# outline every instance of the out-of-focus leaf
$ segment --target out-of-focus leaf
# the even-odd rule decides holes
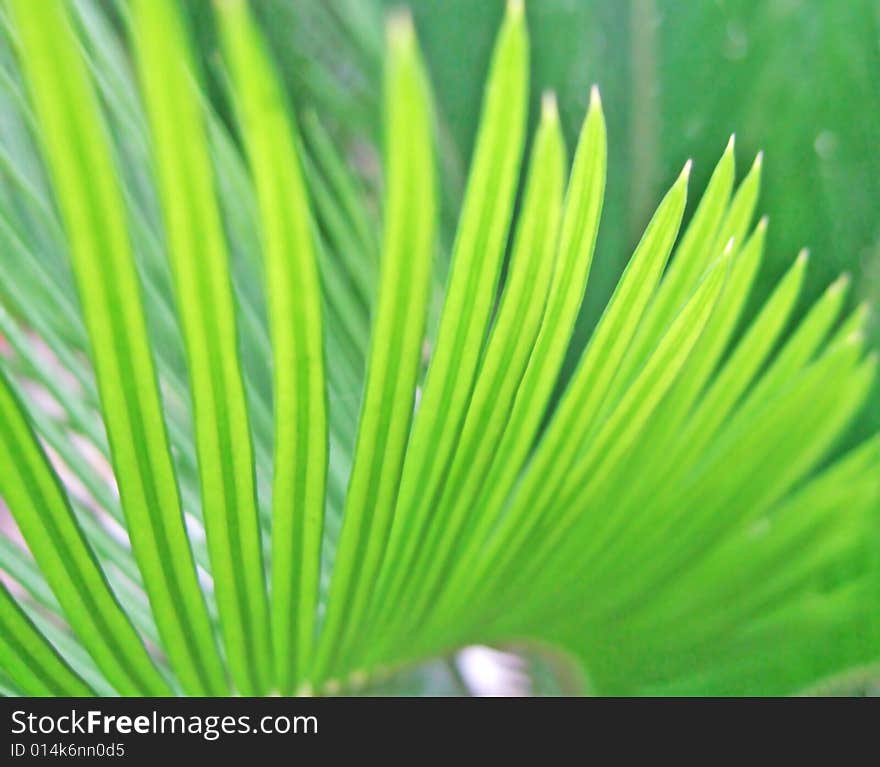
[[[783,0],[727,0],[711,3],[687,3],[674,0],[541,0],[526,7],[532,39],[533,116],[541,88],[556,89],[567,138],[573,139],[594,82],[601,86],[609,133],[609,182],[593,277],[573,346],[583,345],[657,199],[687,156],[694,157],[693,188],[704,188],[720,147],[735,131],[740,157],[750,157],[765,149],[768,179],[762,192],[762,209],[771,219],[766,256],[745,315],[753,316],[796,251],[808,246],[813,254],[797,316],[801,315],[836,274],[849,270],[855,278],[851,301],[880,299],[880,95],[875,77],[880,68],[880,8],[874,0],[855,0],[845,3],[806,3]],[[440,104],[462,157],[469,156],[476,124],[480,90],[470,73],[485,71],[493,34],[503,9],[503,0],[410,0]],[[875,386],[873,401],[877,403],[855,428],[866,436],[880,421],[880,386]],[[868,328],[874,343],[880,342],[880,321],[875,317]]]

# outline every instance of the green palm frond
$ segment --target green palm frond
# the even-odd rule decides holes
[[[527,143],[528,41],[522,3],[511,0],[496,43],[474,153],[446,272],[431,90],[409,17],[394,15],[385,39],[382,178],[367,184],[314,113],[296,114],[245,0],[221,0],[215,8],[234,127],[217,114],[203,92],[184,17],[173,0],[138,0],[121,8],[131,35],[132,59],[97,2],[10,0],[4,11],[0,52],[0,338],[0,494],[15,524],[0,535],[0,685],[5,694],[263,695],[383,689],[390,675],[471,644],[555,646],[578,659],[593,691],[613,694],[792,693],[880,660],[880,436],[841,450],[875,378],[876,356],[863,348],[867,306],[844,317],[846,278],[834,282],[797,325],[791,323],[809,259],[801,253],[753,319],[744,312],[763,257],[767,220],[752,225],[762,174],[761,155],[737,187],[732,138],[684,231],[690,161],[659,204],[571,376],[565,376],[566,356],[589,279],[605,189],[606,133],[601,101],[594,88],[567,179],[567,156],[553,94],[545,94],[538,129]]]

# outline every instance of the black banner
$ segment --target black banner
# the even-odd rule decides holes
[[[859,740],[872,736],[880,719],[877,701],[755,700],[493,699],[283,698],[247,699],[56,699],[0,698],[0,765],[42,760],[84,759],[138,762],[157,759],[216,758],[262,762],[339,753],[373,757],[385,754],[408,754],[415,762],[447,752],[473,756],[473,747],[501,752],[526,745],[542,749],[551,764],[571,761],[563,755],[572,747],[585,758],[611,748],[617,757],[647,747],[661,752],[713,742],[710,753],[728,755],[757,738],[800,743],[834,726],[838,740],[828,755],[842,756]],[[758,757],[762,750],[741,752]],[[841,739],[840,724],[849,730]]]

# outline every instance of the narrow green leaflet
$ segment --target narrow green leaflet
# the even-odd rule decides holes
[[[605,546],[591,544],[587,553],[592,555],[596,573],[604,572],[603,568],[612,563],[616,573],[621,569],[620,550],[622,544],[635,554],[651,546],[655,537],[647,537],[647,532],[671,529],[672,521],[679,510],[676,500],[693,464],[717,435],[718,431],[768,354],[785,324],[797,298],[806,264],[805,258],[798,258],[787,275],[783,278],[757,318],[701,396],[684,422],[674,430],[672,444],[667,445],[655,466],[656,475],[648,477],[629,491],[618,494],[620,506],[616,514],[628,520],[631,534],[610,536],[611,530],[594,542]],[[832,320],[840,305],[833,290],[826,308],[831,311],[816,314],[817,318],[828,316]],[[675,508],[675,513],[663,514],[667,504]]]
[[[481,541],[497,519],[497,504],[488,503],[487,496],[502,503],[517,477],[523,461],[528,454],[541,423],[562,365],[590,270],[603,199],[607,155],[605,122],[597,89],[593,89],[589,110],[582,127],[565,201],[558,248],[549,294],[539,330],[502,436],[488,468],[473,463],[466,479],[459,486],[451,513],[457,518],[467,517],[455,560],[461,560],[465,552],[476,558],[480,556],[480,547],[467,548],[465,544],[473,540]],[[482,508],[481,514],[473,514],[473,508]]]
[[[578,488],[573,504],[586,503],[597,508],[606,508],[601,531],[594,531],[586,541],[570,541],[566,546],[578,549],[578,556],[586,561],[600,562],[607,558],[609,552],[617,550],[621,541],[626,541],[629,530],[654,509],[651,497],[667,475],[674,470],[681,431],[691,413],[694,404],[726,346],[759,266],[765,239],[766,221],[762,220],[745,246],[733,259],[730,275],[714,310],[679,378],[645,428],[628,460],[620,464],[617,475],[598,495],[586,496]],[[547,581],[561,576],[561,567],[547,567],[540,578]],[[627,469],[631,465],[639,465],[645,468],[635,476]]]
[[[554,94],[545,94],[541,120],[535,137],[528,176],[506,284],[478,374],[473,395],[442,493],[434,507],[429,527],[425,535],[403,552],[395,567],[407,574],[408,581],[396,605],[398,613],[411,627],[418,624],[427,602],[431,600],[444,574],[449,555],[456,545],[461,526],[466,522],[466,507],[456,503],[464,480],[474,471],[482,475],[493,459],[540,327],[555,266],[564,177],[564,147]]]
[[[315,673],[316,684],[324,681],[330,664],[339,665],[338,654],[363,615],[379,567],[392,519],[411,422],[421,355],[434,250],[435,192],[433,140],[427,83],[410,20],[402,15],[389,24],[389,52],[386,75],[386,177],[385,226],[379,291],[353,468],[347,491],[340,544]]]
[[[730,140],[714,171],[698,207],[671,259],[669,267],[641,325],[624,362],[619,377],[620,384],[628,383],[692,291],[706,268],[727,245],[729,238],[716,242],[730,199],[735,171],[734,154],[734,136]],[[734,237],[737,232],[731,231],[729,236]],[[714,247],[707,247],[707,243],[714,243]]]
[[[4,379],[0,376],[0,464],[5,468],[0,475],[0,494],[6,501],[22,534],[59,603],[63,606],[67,620],[108,680],[121,695],[150,696],[171,694],[169,687],[149,656],[142,641],[110,590],[103,572],[85,540],[58,479],[41,449],[20,405]]]
[[[251,430],[239,359],[235,306],[229,272],[229,259],[217,202],[200,101],[186,53],[187,44],[178,10],[170,0],[140,0],[134,4],[132,24],[138,68],[151,129],[154,161],[180,320],[184,336],[192,400],[202,502],[211,567],[228,665],[237,691],[242,694],[263,694],[271,688],[272,666],[265,570],[257,511]]]
[[[41,136],[71,245],[72,263],[90,339],[115,474],[136,558],[147,586],[153,612],[172,665],[187,693],[222,695],[228,688],[187,538],[146,329],[137,272],[129,242],[122,199],[98,105],[60,3],[53,0],[45,3],[17,3],[13,6],[22,39],[22,53],[41,127]],[[90,179],[90,194],[82,194],[82,178]],[[58,97],[57,82],[65,81],[64,97]]]
[[[847,338],[805,370],[758,410],[744,408],[727,424],[711,449],[702,457],[675,500],[663,498],[656,508],[666,519],[660,534],[668,535],[667,526],[676,533],[676,548],[644,556],[638,573],[623,573],[618,567],[601,574],[601,583],[609,585],[594,608],[612,610],[617,615],[649,589],[661,584],[674,573],[681,556],[689,561],[711,554],[713,545],[740,520],[754,520],[813,467],[862,403],[873,375],[873,363],[867,363],[855,369],[861,349],[858,342]],[[773,466],[772,453],[784,447],[788,457],[784,467]],[[840,388],[831,385],[841,370],[848,373]],[[800,428],[810,430],[816,437],[805,443]],[[743,466],[743,472],[724,472],[719,469],[731,466]],[[680,508],[698,509],[683,518]]]
[[[392,529],[383,570],[373,595],[379,609],[393,609],[402,574],[394,565],[402,551],[422,534],[451,459],[471,397],[473,380],[484,346],[513,208],[524,144],[527,106],[528,47],[523,0],[511,0],[495,46],[483,107],[483,114],[452,256],[452,264],[438,334],[406,454]]]
[[[324,510],[328,438],[323,353],[321,294],[310,210],[291,122],[279,84],[254,29],[243,0],[219,5],[219,12],[234,77],[240,115],[251,164],[260,212],[273,357],[275,444],[273,487],[271,595],[272,633],[277,685],[282,694],[290,694],[310,661],[315,630]]]
[[[8,672],[23,694],[34,696],[88,697],[95,694],[73,671],[21,610],[4,585],[0,583],[0,665]]]
[[[600,323],[541,440],[526,469],[527,473],[517,490],[517,502],[520,514],[506,516],[507,520],[518,520],[523,510],[542,508],[564,478],[599,411],[606,402],[605,396],[640,318],[654,290],[675,240],[685,206],[689,163],[662,202],[648,226]],[[474,585],[484,578],[495,563],[486,556],[485,545],[503,511],[518,474],[507,469],[508,484],[485,486],[479,525],[461,554],[456,568],[447,581],[441,600],[444,609],[446,600],[458,602],[467,584]],[[444,613],[435,607],[435,615],[439,622]],[[496,538],[496,548],[500,548],[500,538]],[[566,230],[563,221],[563,238]]]
[[[614,464],[625,460],[654,410],[674,383],[710,318],[729,273],[732,251],[728,250],[725,256],[710,268],[691,298],[672,323],[641,371],[608,418],[596,432],[584,452],[573,461],[565,478],[554,496],[544,496],[537,505],[530,498],[527,505],[518,495],[514,497],[509,511],[488,549],[494,564],[492,577],[477,584],[482,591],[504,597],[499,591],[501,584],[526,580],[542,570],[546,562],[560,546],[580,516],[586,523],[601,522],[603,517],[600,509],[595,509],[592,514],[579,515],[576,500],[587,504],[602,485],[615,477]],[[528,547],[531,531],[541,530],[540,542]],[[510,564],[527,551],[528,559],[511,569]],[[545,516],[550,518],[549,524],[541,528]]]
[[[750,225],[756,207],[761,185],[763,165],[763,153],[759,151],[747,175],[740,184],[731,201],[717,234],[714,248],[716,252],[720,251],[731,238],[737,243],[742,242]]]

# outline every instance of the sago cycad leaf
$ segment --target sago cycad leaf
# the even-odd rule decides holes
[[[865,348],[866,305],[846,314],[846,276],[831,284],[798,324],[794,322],[809,261],[802,253],[755,313],[748,306],[765,258],[768,220],[753,221],[764,170],[760,153],[738,187],[732,137],[686,223],[690,161],[661,201],[586,346],[569,349],[590,276],[605,191],[608,138],[601,100],[594,87],[569,172],[554,97],[546,93],[534,138],[526,142],[529,50],[523,2],[510,0],[488,75],[480,127],[454,241],[446,253],[443,129],[409,16],[397,13],[387,26],[381,167],[368,134],[356,147],[339,138],[338,116],[291,99],[261,34],[264,9],[224,0],[215,9],[222,44],[218,70],[234,107],[228,120],[207,95],[182,14],[175,0],[138,0],[122,9],[129,37],[121,36],[95,0],[13,0],[0,18],[0,342],[0,497],[11,513],[0,532],[0,693],[38,695],[386,692],[406,668],[472,644],[549,643],[580,661],[591,691],[607,694],[789,694],[876,664],[880,656],[880,454],[876,436],[851,448],[844,439],[876,377],[876,355]],[[563,365],[570,352],[580,352],[573,373]],[[328,90],[318,105],[344,102]]]

